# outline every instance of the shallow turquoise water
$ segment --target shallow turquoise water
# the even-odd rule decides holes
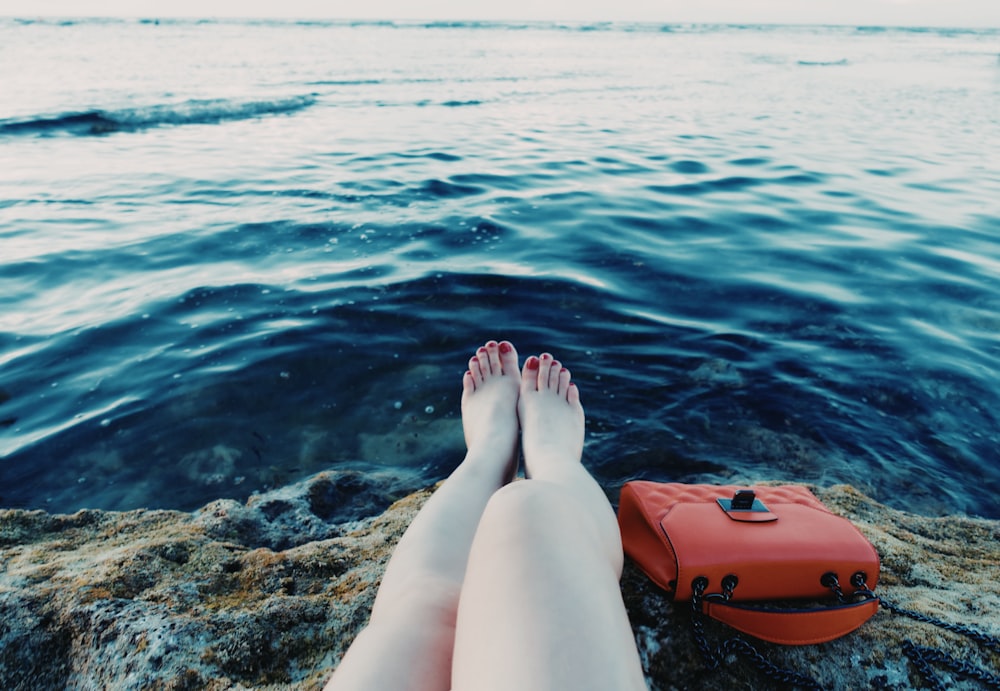
[[[525,354],[548,349],[574,370],[589,416],[587,463],[610,490],[629,477],[737,482],[770,479],[852,483],[899,507],[997,516],[1000,381],[1000,126],[999,32],[798,27],[710,27],[74,22],[0,22],[0,359],[0,505],[59,509],[159,506],[193,508],[219,496],[240,497],[329,467],[396,468],[418,485],[442,478],[462,456],[457,397],[466,358],[486,338],[510,337]]]

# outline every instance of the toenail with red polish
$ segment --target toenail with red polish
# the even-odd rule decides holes
[[[539,360],[536,356],[532,356],[527,359],[526,366],[530,369],[538,369],[539,365]]]
[[[500,352],[505,353],[509,353],[511,350],[511,344],[510,344],[506,342],[502,342],[499,346]]]

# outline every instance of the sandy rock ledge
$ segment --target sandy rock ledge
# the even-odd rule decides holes
[[[82,511],[72,515],[53,515],[39,511],[0,510],[0,689],[320,689],[367,618],[381,574],[392,548],[432,490],[410,491],[402,478],[330,472],[252,499],[246,504],[221,499],[194,513],[143,510],[127,512]],[[814,490],[831,509],[853,520],[878,548],[884,564],[879,593],[901,605],[1000,635],[1000,522],[957,517],[927,518],[890,509],[845,486]],[[773,662],[813,676],[824,688],[922,688],[922,680],[900,652],[903,640],[932,645],[998,673],[1000,656],[948,633],[882,611],[859,631],[832,643],[798,648],[757,645]],[[706,672],[693,641],[687,607],[673,604],[631,564],[621,583],[652,690],[693,689],[776,688],[743,660]],[[963,683],[941,674],[948,688],[984,688]],[[728,632],[710,624],[709,635],[717,642]]]

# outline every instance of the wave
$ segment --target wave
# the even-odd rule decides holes
[[[397,29],[549,31],[584,32],[606,31],[630,33],[716,33],[722,31],[775,32],[811,32],[818,31],[847,34],[853,33],[870,34],[897,33],[934,34],[948,37],[965,35],[1000,36],[1000,27],[947,26],[900,26],[884,25],[747,23],[619,21],[597,22],[576,21],[566,22],[546,20],[522,21],[500,20],[425,20],[249,18],[208,18],[150,17],[134,18],[80,17],[76,18],[46,17],[0,17],[0,25],[28,26],[32,25],[74,27],[80,25],[128,24],[133,23],[149,26],[206,26],[225,25],[250,26],[294,26],[310,28],[374,28]]]
[[[835,60],[798,60],[797,63],[800,66],[843,66],[848,64],[848,60],[845,58]]]
[[[195,99],[176,104],[169,104],[113,110],[94,110],[66,113],[52,117],[40,116],[0,123],[0,134],[14,135],[25,134],[47,134],[100,135],[123,131],[131,131],[167,125],[209,124],[227,121],[258,118],[264,116],[294,112],[312,106],[316,100],[315,95],[300,95],[281,99],[239,102],[228,99]]]
[[[309,85],[318,86],[351,86],[374,85],[379,85],[387,83],[386,80],[380,79],[330,79],[328,80],[317,80],[308,82]]]

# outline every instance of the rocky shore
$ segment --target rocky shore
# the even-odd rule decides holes
[[[81,511],[69,516],[38,511],[0,510],[0,687],[7,690],[84,689],[320,689],[367,618],[381,574],[394,544],[433,489],[411,492],[402,479],[331,471],[282,489],[252,497],[246,504],[220,499],[193,513],[142,510],[126,512]],[[887,508],[847,486],[813,489],[831,509],[851,519],[874,543],[884,562],[879,594],[899,605],[1000,636],[1000,522],[956,516],[931,518]],[[937,647],[995,674],[1000,670],[1000,654],[955,635],[883,610],[857,632],[828,644],[793,648],[757,645],[773,662],[813,677],[824,688],[921,688],[926,684],[902,651],[904,641]],[[693,639],[686,605],[674,605],[630,564],[621,582],[651,689],[777,688],[744,658],[734,658],[715,671],[706,671]],[[949,688],[984,688],[941,671],[940,679]],[[730,635],[714,623],[706,627],[713,642]]]

